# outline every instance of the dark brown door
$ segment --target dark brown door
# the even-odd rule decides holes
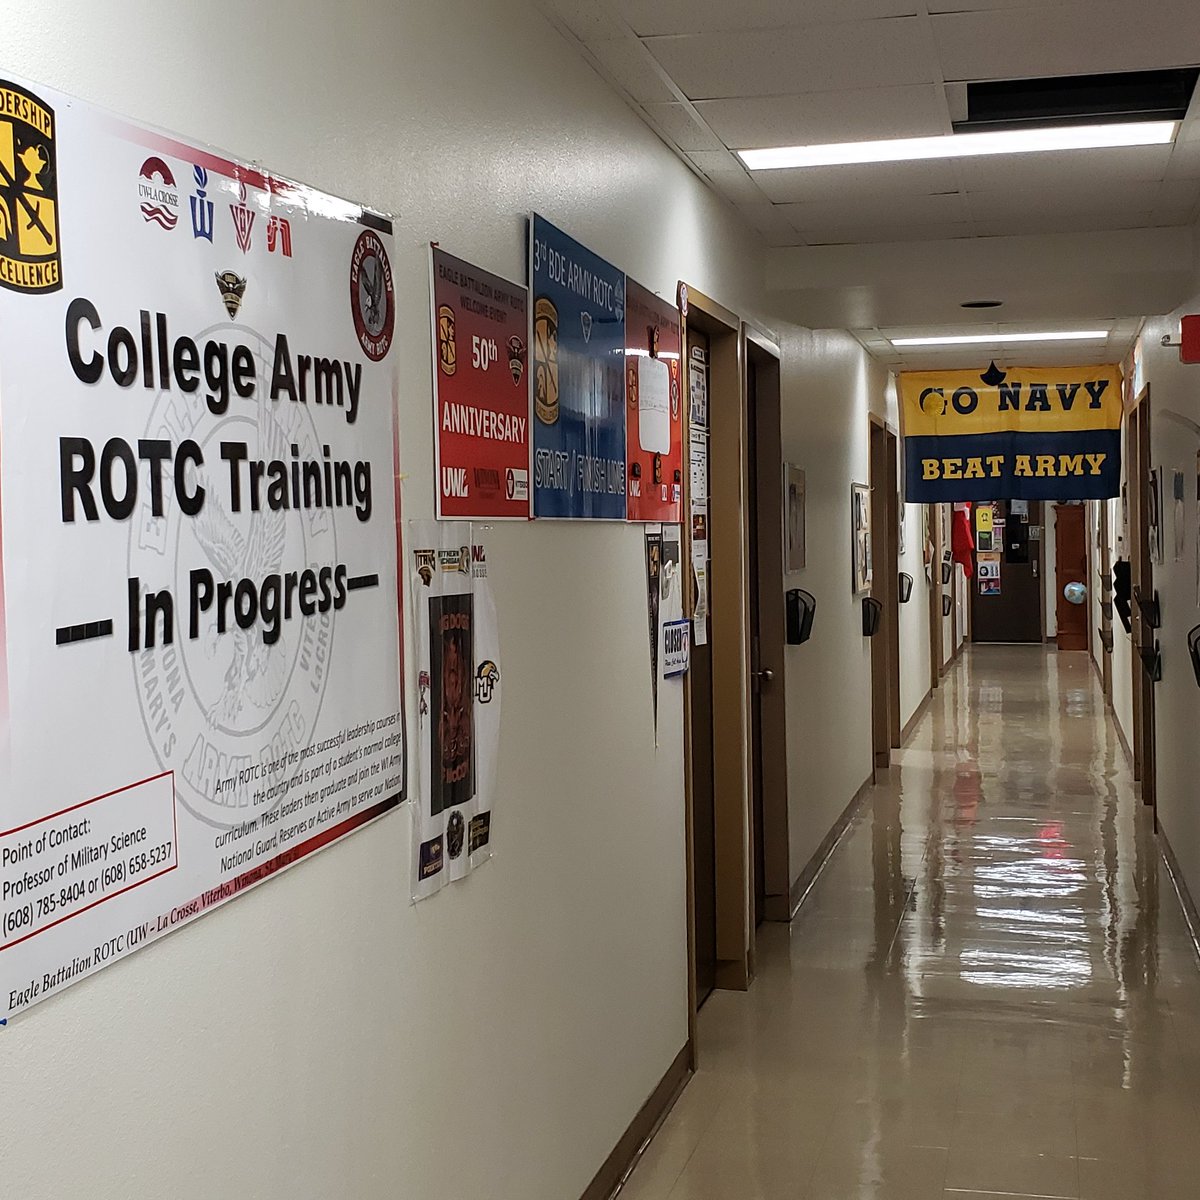
[[[1087,567],[1087,542],[1084,505],[1055,504],[1054,508],[1056,520],[1056,578],[1055,582],[1057,645],[1060,650],[1086,650],[1088,646],[1089,603],[1086,590],[1081,603],[1073,603],[1066,597],[1067,584],[1080,583],[1087,589],[1089,582]]]
[[[1043,638],[1042,556],[1043,514],[1041,501],[997,501],[997,524],[993,533],[994,552],[1000,555],[999,592],[977,576],[969,582],[971,593],[971,641],[988,643],[1041,643]]]
[[[871,596],[883,606],[879,627],[871,642],[872,680],[872,734],[875,767],[889,767],[891,760],[891,749],[899,744],[898,539],[897,442],[894,434],[872,420],[870,431],[870,489],[872,577]]]
[[[1145,665],[1156,656],[1158,645],[1157,632],[1136,599],[1139,594],[1149,600],[1155,597],[1150,529],[1152,511],[1156,511],[1159,523],[1163,518],[1161,488],[1157,497],[1151,497],[1150,392],[1147,386],[1128,418],[1127,432],[1128,484],[1131,541],[1130,554],[1131,584],[1134,597],[1132,604],[1132,652],[1135,779],[1140,782],[1143,802],[1153,807],[1156,802],[1156,754],[1154,682]]]
[[[690,692],[691,768],[693,823],[693,857],[692,868],[697,1006],[701,1005],[715,987],[717,956],[715,800],[714,784],[711,617],[709,617],[709,636],[702,645],[694,637],[688,681]],[[708,338],[697,331],[688,329],[689,370],[702,372],[708,385]],[[710,541],[710,556],[714,550]]]
[[[758,519],[748,521],[749,569],[749,610],[751,617],[751,662],[753,674],[751,701],[751,732],[752,808],[754,871],[754,921],[756,928],[764,919],[766,895],[765,880],[766,876],[763,795],[762,690],[774,684],[774,672],[762,663],[762,643],[758,617],[761,599],[760,574],[760,532]],[[748,495],[758,498],[762,471],[757,450],[759,441],[758,368],[754,359],[749,356],[747,361],[748,471]]]

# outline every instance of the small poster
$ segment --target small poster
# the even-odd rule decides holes
[[[706,645],[709,605],[709,483],[708,475],[709,443],[708,417],[709,413],[707,353],[702,346],[693,346],[690,351],[688,376],[690,403],[689,419],[690,554],[693,576],[693,640],[695,645]]]
[[[987,553],[978,553],[976,559],[977,573],[979,580],[992,579],[998,580],[1001,576],[1001,556],[997,551]]]
[[[626,516],[626,442],[624,365],[626,275],[535,213],[530,222],[530,274],[532,301],[533,466],[534,470],[533,510],[535,517],[624,520]]]
[[[806,563],[806,478],[804,470],[788,462],[785,466],[785,550],[784,573],[791,574],[802,570]],[[903,535],[903,506],[901,506],[901,532]]]
[[[853,564],[853,591],[856,596],[871,590],[873,578],[871,532],[870,490],[867,484],[852,483],[852,542]]]
[[[976,527],[977,533],[992,534],[995,514],[992,505],[984,503],[977,505],[975,509]]]
[[[676,678],[686,674],[690,663],[691,623],[685,619],[669,622],[664,625],[664,678]]]
[[[1183,471],[1175,470],[1172,477],[1173,498],[1174,562],[1182,561],[1186,539],[1185,518],[1185,477]]]
[[[997,596],[1001,595],[1001,581],[999,577],[991,578],[985,578],[981,576],[978,583],[979,594],[986,596]]]
[[[423,900],[450,882],[460,879],[489,858],[499,733],[502,674],[496,617],[488,580],[486,550],[477,528],[468,523],[411,522],[411,587],[417,636],[419,759],[420,792],[413,806],[413,900]]]
[[[439,518],[529,518],[529,382],[527,372],[528,290],[447,254],[435,245],[431,249],[431,277],[437,514]]]
[[[650,673],[652,684],[652,698],[655,735],[657,743],[657,713],[660,605],[663,543],[662,527],[646,525],[644,535],[645,545],[648,626],[650,659]]]
[[[707,645],[708,599],[709,593],[708,570],[708,515],[706,506],[693,504],[691,528],[691,558],[693,577],[693,640],[696,645]]]
[[[678,311],[632,280],[626,281],[625,340],[626,439],[628,496],[627,516],[630,521],[665,521],[677,523],[681,520],[683,481],[683,436],[681,334]]]
[[[1163,532],[1162,477],[1162,466],[1152,469],[1148,490],[1148,506],[1147,521],[1149,546],[1153,563],[1157,565],[1164,564]]]

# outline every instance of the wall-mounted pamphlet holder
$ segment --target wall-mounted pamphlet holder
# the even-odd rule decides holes
[[[952,597],[946,594],[943,594],[942,599],[942,613],[944,617],[950,616],[952,609]]]
[[[1188,634],[1187,639],[1188,649],[1197,683],[1200,687],[1200,625],[1196,625]]]
[[[899,603],[908,603],[912,594],[914,583],[913,576],[902,571],[899,575]]]
[[[1097,572],[1102,591],[1110,594],[1113,590],[1113,583],[1110,576],[1101,572]]]
[[[802,589],[791,589],[786,592],[786,644],[797,645],[806,642],[811,634],[816,608],[816,600],[812,594]]]
[[[870,596],[862,598],[862,624],[864,637],[873,637],[879,629],[883,607],[882,602]]]
[[[1155,589],[1151,597],[1147,597],[1140,588],[1134,587],[1133,592],[1134,598],[1138,605],[1143,620],[1150,628],[1155,629],[1159,628],[1161,624],[1161,617],[1158,594]]]
[[[1111,621],[1113,614],[1113,601],[1105,599],[1107,600],[1101,600],[1101,608],[1104,616]]]
[[[1139,653],[1144,669],[1152,682],[1156,683],[1162,680],[1161,644],[1156,640],[1152,649],[1139,647]]]
[[[953,563],[948,561],[943,561],[941,565],[941,580],[944,585],[950,583],[953,575]]]
[[[1099,632],[1102,645],[1105,652],[1111,654],[1113,651],[1114,644],[1112,631],[1101,629]]]

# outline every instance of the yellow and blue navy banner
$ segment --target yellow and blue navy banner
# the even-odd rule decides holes
[[[1109,365],[1068,368],[991,368],[987,371],[907,372],[899,375],[902,428],[906,459],[906,500],[916,503],[1014,499],[1044,500],[1099,499],[1119,495],[1122,403],[1120,367]]]

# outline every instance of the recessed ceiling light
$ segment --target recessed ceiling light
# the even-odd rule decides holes
[[[892,345],[897,347],[934,346],[950,346],[998,343],[1051,342],[1106,340],[1109,335],[1107,330],[1089,331],[1058,331],[1015,333],[1000,333],[902,338],[890,338]]]
[[[750,171],[820,166],[877,163],[978,156],[1169,144],[1175,139],[1179,122],[1173,121],[1125,122],[1045,128],[1038,127],[876,141],[739,150],[738,155]]]
[[[965,309],[993,309],[1003,306],[1003,301],[997,300],[974,300],[970,301],[964,302],[959,306]]]

